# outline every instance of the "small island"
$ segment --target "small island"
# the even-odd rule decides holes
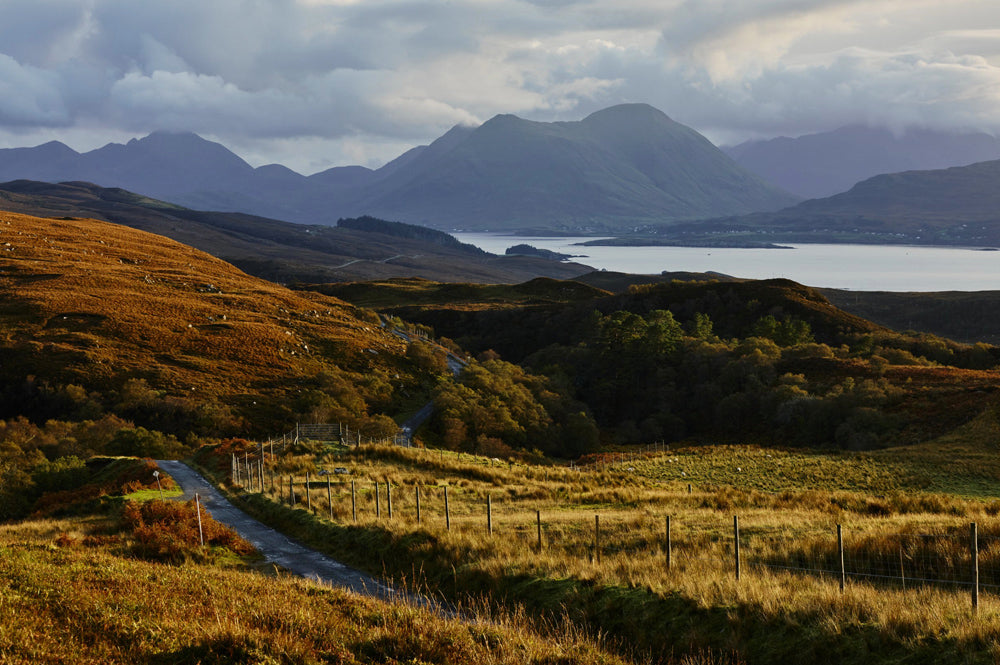
[[[573,255],[565,254],[545,249],[537,248],[528,244],[519,244],[510,247],[505,251],[505,255],[510,256],[527,256],[556,261],[564,261],[576,258],[584,258],[584,255]]]

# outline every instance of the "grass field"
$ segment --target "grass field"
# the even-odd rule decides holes
[[[376,448],[279,455],[275,469],[280,481],[274,493],[241,493],[237,499],[251,511],[320,548],[396,582],[454,599],[485,593],[499,602],[525,605],[537,616],[557,616],[563,612],[622,643],[626,654],[652,654],[687,648],[733,651],[750,662],[994,662],[1000,630],[1000,518],[1000,462],[996,457],[997,417],[989,411],[954,435],[924,445],[861,453],[769,449],[747,446],[678,448],[654,454],[608,454],[583,469],[516,464],[437,451]],[[969,522],[978,523],[981,596],[977,611],[971,606]],[[343,476],[312,476],[307,511],[303,468],[347,467],[355,487],[355,523],[349,481]],[[836,525],[843,526],[848,581],[844,594],[838,587]],[[735,577],[733,517],[739,516],[742,576]],[[295,475],[296,507],[288,507],[288,475]],[[666,516],[671,517],[671,563],[666,565]],[[599,519],[600,562],[595,544],[595,518]],[[444,488],[448,488],[449,530],[444,513]],[[487,500],[492,508],[492,535],[487,531]],[[416,516],[417,487],[420,491],[421,519]]]
[[[570,624],[552,624],[544,635],[529,627],[524,617],[482,613],[467,622],[443,618],[409,606],[387,603],[281,576],[262,575],[237,568],[190,563],[180,566],[157,564],[118,555],[109,547],[80,544],[89,529],[101,530],[101,524],[72,521],[41,521],[0,528],[0,661],[7,663],[579,663],[615,663],[622,662],[580,635]]]

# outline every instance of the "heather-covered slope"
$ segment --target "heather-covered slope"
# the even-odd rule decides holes
[[[299,417],[325,420],[343,418],[381,431],[394,425],[376,414],[400,410],[400,390],[412,389],[426,374],[405,357],[406,343],[379,325],[378,317],[334,298],[287,289],[247,275],[227,263],[163,237],[100,221],[80,219],[46,219],[0,212],[0,383],[3,393],[1,418],[26,415],[40,422],[48,418],[92,417],[107,410],[163,431],[221,433],[274,431]]]
[[[93,217],[170,237],[219,257],[256,276],[279,282],[321,282],[418,277],[442,280],[498,283],[523,281],[539,276],[569,278],[590,270],[585,266],[527,257],[502,257],[484,253],[473,246],[463,245],[450,236],[423,228],[370,219],[346,220],[339,226],[308,226],[236,213],[195,211],[116,189],[107,189],[83,182],[52,184],[30,181],[17,181],[0,184],[0,209],[42,216],[68,216]]]

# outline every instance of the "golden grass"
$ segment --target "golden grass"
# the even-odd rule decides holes
[[[204,402],[216,399],[240,405],[252,419],[273,405],[253,405],[256,397],[282,398],[320,371],[344,371],[362,376],[399,376],[396,385],[413,381],[413,369],[404,361],[405,341],[378,326],[378,317],[335,298],[308,292],[297,292],[249,276],[223,261],[161,236],[95,220],[54,220],[0,212],[0,321],[3,325],[0,343],[12,361],[6,370],[23,365],[50,382],[80,383],[90,390],[118,389],[126,377],[145,377],[155,389]]]
[[[63,521],[44,521],[0,528],[0,661],[14,663],[133,663],[137,662],[346,663],[622,663],[583,636],[570,622],[551,624],[544,635],[531,628],[524,615],[481,612],[477,618],[465,621],[444,618],[407,605],[379,601],[285,577],[192,564],[181,566],[160,565],[121,557],[104,547],[54,546],[57,533],[86,530],[87,524]]]
[[[691,626],[664,628],[664,611],[679,601],[692,605],[706,625],[735,622],[754,626],[761,634],[733,633],[734,645],[749,659],[782,647],[760,643],[771,632],[780,643],[799,627],[826,644],[881,639],[885,653],[907,653],[931,662],[943,643],[972,661],[1000,655],[992,645],[1000,634],[1000,520],[995,502],[919,490],[932,481],[920,447],[858,454],[768,450],[740,446],[673,450],[591,470],[515,465],[438,451],[370,448],[327,459],[322,467],[346,466],[355,482],[359,523],[352,520],[349,480],[331,477],[335,531],[326,537],[318,530],[328,514],[326,479],[312,475],[310,499],[319,521],[303,522],[302,532],[315,531],[318,546],[344,538],[365,546],[369,554],[354,563],[448,594],[491,581],[497,594],[551,609],[583,592],[622,594],[644,618],[636,630],[661,631],[663,641],[726,648],[725,641],[706,635],[696,619]],[[978,613],[972,611],[968,585],[968,524],[978,522],[982,591]],[[965,438],[967,474],[951,479],[959,487],[995,473],[991,448],[976,449]],[[836,524],[844,527],[848,571],[866,572],[884,577],[849,577],[846,593],[839,592],[836,558]],[[733,515],[740,516],[742,579],[734,579]],[[672,566],[666,568],[665,516],[672,520]],[[902,589],[896,563],[902,542],[909,585]],[[601,561],[594,554],[595,514],[600,517]],[[303,475],[296,475],[297,508],[304,508]],[[447,486],[452,530],[445,529],[443,497]],[[493,535],[487,534],[486,497],[493,503]],[[597,626],[606,631],[620,629],[613,613]],[[933,574],[945,582],[919,585],[912,578]],[[543,545],[537,546],[536,510],[542,515]],[[287,473],[282,483],[273,500],[287,501]],[[989,414],[971,428],[992,432]],[[392,486],[393,518],[388,517],[386,481]],[[589,622],[602,613],[590,601],[585,615]],[[416,522],[416,487],[421,488],[421,523]],[[948,441],[939,441],[935,455],[946,456]],[[375,512],[375,483],[379,485],[380,517]],[[819,491],[828,482],[841,489]],[[1000,492],[1000,479],[989,486]]]

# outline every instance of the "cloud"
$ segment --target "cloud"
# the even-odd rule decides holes
[[[64,104],[60,91],[59,78],[57,74],[37,68],[23,65],[10,57],[0,53],[0,123],[13,126],[60,126],[69,123],[69,111]]]
[[[611,4],[602,0],[348,0],[173,0],[168,3],[137,3],[132,0],[6,0],[0,4],[0,141],[15,142],[18,136],[71,136],[80,141],[166,129],[194,131],[244,149],[259,162],[280,160],[302,170],[340,158],[374,163],[392,158],[404,147],[432,140],[455,124],[481,122],[500,112],[540,120],[572,120],[614,103],[645,101],[718,140],[818,131],[852,123],[1000,131],[994,111],[1000,98],[1000,41],[993,3],[973,0],[619,0]]]

